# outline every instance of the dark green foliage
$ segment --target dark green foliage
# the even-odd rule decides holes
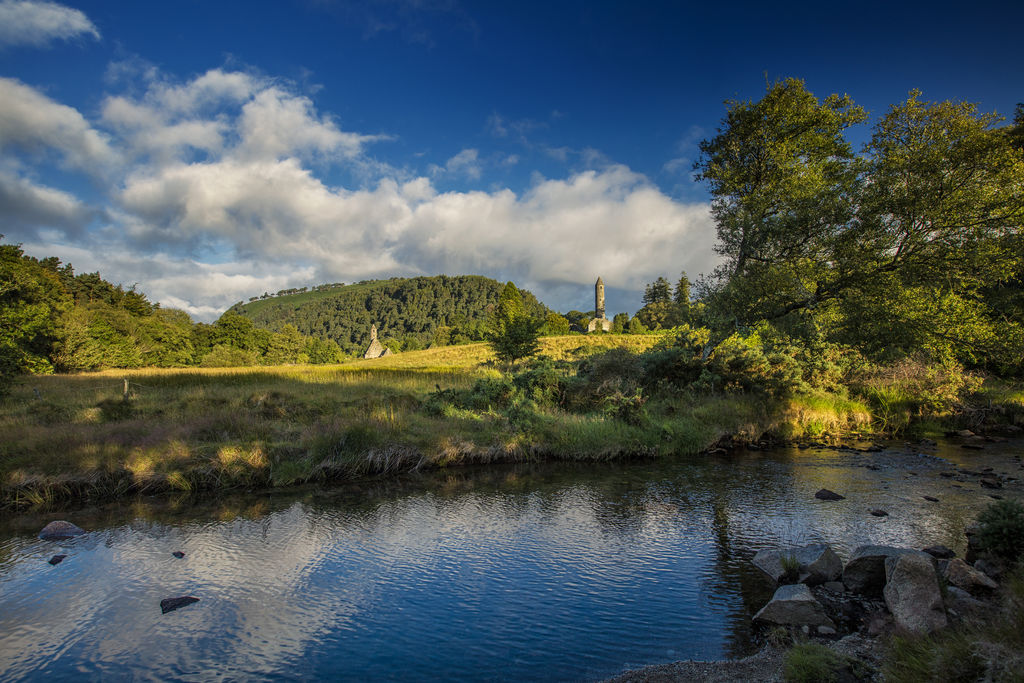
[[[536,354],[539,349],[539,338],[542,322],[527,312],[521,293],[511,281],[502,290],[498,303],[488,320],[489,326],[487,339],[498,360],[510,364]]]
[[[54,345],[60,338],[60,316],[71,306],[71,299],[63,285],[55,260],[40,261],[24,255],[20,247],[13,245],[0,245],[0,396],[4,395],[17,374],[29,372],[52,372],[51,355]]]
[[[479,276],[437,276],[368,281],[347,285],[335,285],[314,291],[286,293],[235,305],[227,312],[249,318],[261,328],[279,329],[286,324],[294,325],[301,334],[333,341],[348,354],[361,354],[369,343],[369,327],[376,323],[381,340],[396,351],[485,340],[487,316],[497,304],[503,285],[495,280]],[[522,292],[524,308],[531,317],[543,319],[549,312],[530,292]]]
[[[1024,559],[1024,505],[1014,500],[1002,500],[994,503],[981,513],[978,521],[981,528],[979,535],[982,547],[988,552],[1009,563],[1015,563]]]

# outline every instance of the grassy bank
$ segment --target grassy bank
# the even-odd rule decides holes
[[[381,359],[328,366],[118,371],[27,377],[0,407],[0,505],[7,508],[121,496],[130,492],[278,486],[302,482],[352,479],[378,473],[461,464],[542,459],[604,460],[627,457],[701,453],[731,439],[754,441],[767,432],[782,438],[816,438],[870,428],[871,412],[864,403],[828,394],[808,394],[773,400],[754,394],[670,395],[645,402],[642,420],[623,418],[620,405],[557,407],[543,402],[481,398],[479,386],[512,386],[494,366],[485,343],[405,353]],[[642,352],[657,343],[658,336],[605,335],[544,338],[542,355],[568,362],[615,346]],[[474,395],[472,407],[441,398]],[[124,380],[128,380],[128,399],[123,396]]]

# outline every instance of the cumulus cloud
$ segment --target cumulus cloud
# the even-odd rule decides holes
[[[97,216],[97,212],[84,204],[71,194],[53,188],[42,186],[8,172],[0,171],[0,221],[7,236],[11,238],[33,236],[41,229],[56,229],[71,235],[80,234],[88,222]]]
[[[0,79],[0,147],[12,150],[57,149],[67,165],[83,168],[101,161],[116,170],[102,218],[63,190],[34,185],[17,174],[0,175],[0,197],[20,226],[54,226],[65,234],[40,253],[74,257],[76,268],[100,269],[107,278],[138,285],[154,299],[208,321],[233,302],[287,287],[401,275],[478,273],[528,286],[550,305],[563,309],[585,306],[594,277],[600,274],[611,289],[637,292],[659,275],[706,272],[714,265],[712,220],[706,203],[685,204],[666,195],[645,177],[592,151],[578,154],[583,169],[563,178],[536,177],[521,193],[500,187],[485,191],[439,191],[433,180],[479,179],[483,172],[479,150],[468,147],[426,173],[396,172],[368,156],[367,149],[384,136],[348,131],[287,83],[252,74],[215,69],[179,83],[150,68],[141,72],[142,87],[105,97],[96,130],[81,114],[16,81]],[[362,187],[348,188],[332,180],[332,170],[373,169]],[[84,234],[73,229],[88,220],[98,221]],[[519,157],[495,160],[496,164],[514,163]]]
[[[16,80],[0,77],[0,150],[7,148],[18,148],[30,151],[43,151],[49,149],[58,151],[67,165],[83,170],[94,171],[116,162],[118,157],[105,136],[93,128],[76,109],[58,103],[34,89]]]
[[[42,47],[56,40],[66,40],[80,36],[88,35],[98,40],[100,36],[98,29],[81,11],[51,2],[37,2],[21,0],[3,0],[0,4],[0,47],[24,45]]]

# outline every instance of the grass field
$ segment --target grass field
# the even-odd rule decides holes
[[[412,352],[336,365],[209,369],[154,369],[27,377],[0,406],[0,507],[17,507],[112,497],[142,491],[278,486],[307,481],[350,479],[374,474],[451,465],[552,458],[591,460],[704,452],[725,436],[754,439],[769,429],[787,436],[818,435],[854,427],[867,420],[866,407],[825,397],[795,399],[780,406],[741,396],[661,401],[643,426],[631,425],[600,413],[580,414],[553,409],[513,412],[496,409],[429,411],[423,405],[435,391],[470,389],[478,379],[500,377],[487,344],[473,344]],[[541,353],[559,361],[621,345],[639,352],[657,343],[659,336],[603,335],[543,338]]]

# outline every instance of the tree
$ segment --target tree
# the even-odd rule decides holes
[[[498,359],[510,365],[521,359],[534,355],[539,351],[538,339],[542,323],[525,313],[521,294],[511,281],[504,286],[490,321],[490,330],[488,334],[488,341]]]
[[[759,102],[733,102],[716,138],[701,143],[700,177],[710,184],[719,239],[716,248],[726,259],[708,290],[709,318],[748,326],[762,319],[800,335],[832,334],[836,340],[859,343],[865,350],[892,350],[894,337],[941,358],[980,362],[991,353],[1006,358],[1022,335],[1020,322],[1002,317],[984,299],[996,283],[1013,283],[1022,271],[1021,225],[1024,218],[1024,154],[1014,147],[996,115],[980,114],[971,103],[923,102],[916,91],[879,121],[861,157],[854,157],[843,132],[864,119],[864,112],[847,98],[833,95],[820,102],[793,79],[773,85]]]
[[[54,345],[60,339],[59,320],[64,311],[70,308],[71,300],[56,269],[59,264],[55,259],[41,262],[24,254],[19,245],[0,245],[0,395],[5,393],[15,375],[26,372],[52,372],[53,368],[50,358]]]
[[[672,297],[669,282],[663,277],[658,277],[656,281],[646,286],[643,301],[644,305],[658,303],[669,303]]]
[[[569,334],[570,328],[570,323],[567,318],[556,313],[552,312],[547,315],[543,328],[543,334],[551,336],[559,336]]]
[[[629,324],[629,315],[623,312],[615,314],[612,320],[612,333],[617,334],[623,334]]]

